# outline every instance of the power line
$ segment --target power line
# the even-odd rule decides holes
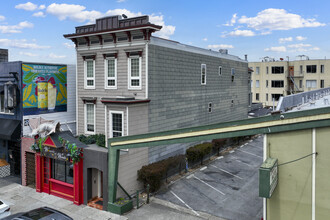
[[[312,154],[317,154],[315,155],[319,154],[316,152],[314,153],[312,153],[297,159],[290,161],[280,164],[277,165],[277,167],[291,163],[295,162],[308,157],[314,155]]]

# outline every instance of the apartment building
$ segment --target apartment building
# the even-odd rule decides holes
[[[224,50],[217,52],[182,44],[178,42],[159,38],[152,36],[155,31],[159,31],[162,27],[149,22],[149,16],[144,16],[124,19],[120,15],[97,19],[95,24],[76,27],[75,33],[63,35],[76,44],[77,60],[77,134],[105,134],[106,139],[121,136],[140,134],[214,123],[247,118],[250,88],[249,82],[248,63],[236,56],[230,55]],[[119,181],[130,194],[139,187],[137,181],[137,171],[144,165],[175,155],[185,153],[187,145],[178,144],[159,148],[146,148],[132,149],[126,152],[122,152],[119,167]],[[94,169],[99,165],[94,164]]]
[[[265,59],[261,62],[249,62],[249,67],[254,70],[251,76],[251,81],[252,103],[261,103],[265,106],[276,106],[280,96],[286,96],[292,94],[324,88],[330,86],[330,59],[319,59],[311,60],[307,57],[301,60],[287,61],[281,59],[278,61],[271,59]]]

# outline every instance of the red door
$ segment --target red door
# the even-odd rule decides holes
[[[50,165],[51,161],[50,158],[44,157],[43,158],[43,183],[42,181],[43,185],[43,192],[50,193],[50,185],[49,187],[50,183],[49,180],[51,172],[51,163]]]

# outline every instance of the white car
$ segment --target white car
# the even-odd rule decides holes
[[[10,210],[9,204],[8,206],[4,201],[0,200],[0,219],[2,219],[10,215],[11,215]]]

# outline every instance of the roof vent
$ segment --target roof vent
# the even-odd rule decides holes
[[[222,54],[228,54],[228,49],[219,49],[219,52]]]

